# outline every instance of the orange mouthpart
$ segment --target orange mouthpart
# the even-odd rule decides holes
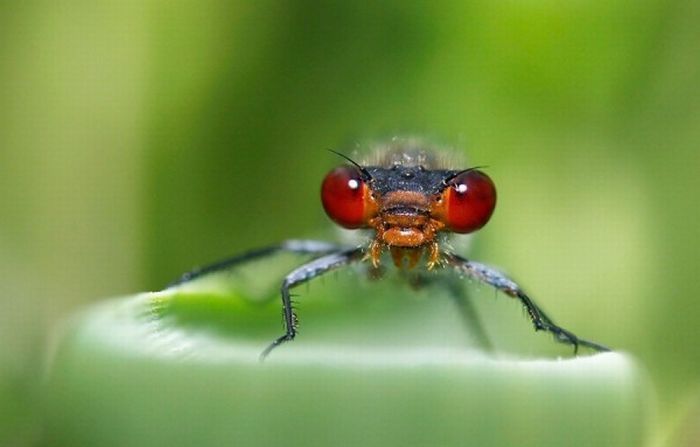
[[[389,248],[394,264],[399,268],[406,268],[410,269],[416,266],[423,253],[427,248],[428,254],[427,266],[430,270],[439,262],[439,247],[435,236],[446,225],[430,216],[431,199],[424,194],[414,191],[393,191],[381,198],[380,211],[376,217],[370,219],[369,226],[376,230],[375,238],[370,245],[368,256],[374,266],[379,266],[381,254],[384,248]]]

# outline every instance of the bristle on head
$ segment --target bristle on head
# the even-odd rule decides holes
[[[357,156],[360,164],[364,166],[373,166],[389,168],[394,166],[409,167],[421,166],[427,170],[442,169],[458,169],[465,165],[461,154],[448,147],[441,147],[418,137],[395,137],[390,140],[377,142],[369,145],[366,151],[358,151]]]

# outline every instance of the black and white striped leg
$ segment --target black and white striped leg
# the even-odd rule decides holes
[[[515,282],[494,268],[480,263],[471,261],[452,253],[443,253],[443,258],[447,263],[460,273],[488,284],[506,294],[519,300],[526,310],[534,326],[536,331],[543,330],[552,333],[557,341],[574,346],[575,354],[580,346],[585,346],[598,351],[611,351],[606,347],[594,342],[579,338],[571,332],[554,323]]]
[[[233,257],[227,258],[206,266],[193,270],[182,275],[176,280],[169,284],[168,287],[180,285],[202,277],[211,274],[227,270],[243,263],[272,255],[279,252],[287,252],[301,254],[306,254],[320,256],[329,253],[340,251],[346,248],[328,242],[309,240],[288,240],[276,245],[270,246],[249,251]]]
[[[296,335],[297,318],[292,305],[290,291],[293,287],[297,286],[326,273],[337,269],[362,259],[364,251],[360,248],[355,248],[332,253],[313,260],[295,269],[284,278],[281,288],[281,296],[283,307],[284,321],[286,330],[285,334],[277,338],[261,353],[260,358],[261,361],[267,357],[273,349],[285,342],[293,340]]]

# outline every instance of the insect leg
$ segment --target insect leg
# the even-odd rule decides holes
[[[321,241],[307,240],[288,240],[276,245],[270,246],[249,251],[233,257],[227,258],[206,266],[191,271],[186,273],[168,285],[170,287],[186,283],[204,276],[229,269],[239,264],[274,254],[278,252],[288,252],[302,254],[322,255],[331,252],[343,250],[343,247],[334,244]]]
[[[284,278],[281,288],[281,296],[283,307],[284,320],[286,333],[274,340],[260,355],[260,359],[264,360],[274,348],[287,341],[293,340],[296,335],[297,318],[292,306],[291,300],[290,289],[328,272],[339,268],[362,259],[364,252],[362,248],[354,248],[340,251],[326,255],[311,261],[295,269]]]
[[[451,276],[443,275],[436,276],[419,274],[414,276],[409,276],[408,279],[413,287],[418,288],[428,286],[441,288],[446,292],[457,307],[463,324],[476,342],[486,351],[493,351],[493,346],[483,325],[477,311],[468,295],[457,278]]]
[[[453,279],[445,280],[444,285],[451,297],[458,307],[463,321],[473,333],[477,341],[485,351],[493,351],[493,346],[483,325],[477,311],[469,297],[457,281]]]
[[[544,330],[553,334],[557,341],[568,344],[573,345],[575,354],[580,345],[588,347],[598,351],[609,351],[609,348],[594,342],[579,338],[571,332],[554,323],[515,282],[494,268],[480,263],[471,261],[452,253],[443,253],[445,261],[460,273],[484,282],[510,296],[518,299],[526,310],[534,326],[536,331]]]

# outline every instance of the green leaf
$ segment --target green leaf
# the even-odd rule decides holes
[[[627,355],[615,353],[563,357],[547,353],[554,340],[540,333],[536,335],[511,299],[488,300],[491,294],[474,300],[501,304],[512,311],[492,320],[505,322],[495,327],[517,326],[526,342],[513,344],[520,354],[483,350],[451,301],[433,289],[415,291],[389,279],[374,283],[357,282],[357,275],[341,274],[307,290],[299,288],[301,331],[297,339],[276,349],[264,363],[257,359],[263,347],[282,332],[275,292],[255,281],[256,275],[238,271],[163,291],[110,300],[73,317],[58,337],[49,364],[47,386],[47,437],[56,445],[87,446],[188,446],[219,445],[271,446],[461,446],[465,445],[572,446],[643,446],[652,413],[652,401],[645,377]],[[520,347],[530,345],[548,347],[532,352]],[[250,289],[266,299],[252,300]],[[493,336],[493,321],[485,323]]]

